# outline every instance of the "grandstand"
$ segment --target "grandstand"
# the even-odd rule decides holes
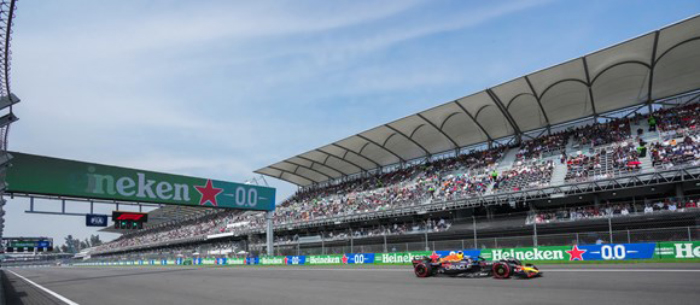
[[[274,216],[275,253],[287,255],[438,250],[455,248],[511,247],[670,240],[700,240],[698,201],[700,197],[700,26],[700,17],[695,17],[633,39],[377,127],[287,159],[255,171],[299,186],[298,192],[277,206]],[[213,257],[258,254],[263,248],[265,218],[261,212],[212,211],[189,215],[185,221],[171,221],[125,235],[92,251],[92,258],[199,256]]]
[[[215,212],[215,210],[207,207],[175,206],[164,205],[148,212],[148,222],[143,224],[145,229],[155,228],[165,226],[169,224],[182,222],[207,215]],[[131,232],[130,230],[112,227],[107,227],[99,231],[101,232],[116,233],[122,234]]]

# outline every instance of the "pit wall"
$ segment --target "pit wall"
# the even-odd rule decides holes
[[[668,242],[644,243],[588,245],[531,247],[527,248],[469,249],[462,250],[465,256],[475,257],[480,256],[488,260],[497,260],[509,258],[515,258],[525,261],[557,262],[561,263],[587,261],[656,260],[670,259],[679,260],[700,258],[700,241],[687,242]],[[428,256],[435,259],[448,255],[455,250],[451,251],[428,251],[385,253],[351,253],[328,255],[289,256],[256,257],[242,258],[185,258],[154,260],[131,260],[90,262],[75,264],[96,266],[103,265],[331,265],[354,264],[410,264],[413,257]]]

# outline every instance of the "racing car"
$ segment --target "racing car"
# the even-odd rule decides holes
[[[535,266],[531,264],[522,264],[518,259],[505,259],[493,262],[488,262],[481,257],[474,258],[466,257],[458,261],[437,261],[429,257],[426,256],[422,257],[417,257],[412,260],[415,275],[418,277],[426,277],[444,275],[454,277],[487,277],[492,276],[497,279],[507,279],[512,276],[518,278],[531,278],[541,276],[542,272]]]

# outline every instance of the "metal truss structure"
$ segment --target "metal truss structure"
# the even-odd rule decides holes
[[[10,125],[19,119],[13,114],[13,105],[19,102],[19,98],[11,92],[10,81],[10,69],[11,53],[10,49],[13,20],[15,16],[16,0],[2,0],[0,3],[0,237],[2,237],[4,230],[4,218],[5,212],[3,208],[6,202],[2,195],[4,194],[6,187],[5,181],[6,171],[10,164],[12,157],[7,151]]]

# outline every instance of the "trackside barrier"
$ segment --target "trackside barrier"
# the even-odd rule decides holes
[[[659,259],[695,259],[700,258],[700,241],[639,243],[561,246],[526,247],[522,248],[474,249],[463,249],[464,255],[472,257],[480,256],[488,260],[497,260],[511,258],[515,258],[525,261],[541,261],[564,262],[589,261],[634,260]],[[190,260],[181,258],[173,260],[135,260],[81,263],[75,265],[190,265],[331,265],[354,264],[410,264],[413,257],[420,256],[427,256],[436,259],[449,255],[452,251],[425,251],[390,253],[349,253],[333,255],[283,256],[238,258],[195,258]]]

